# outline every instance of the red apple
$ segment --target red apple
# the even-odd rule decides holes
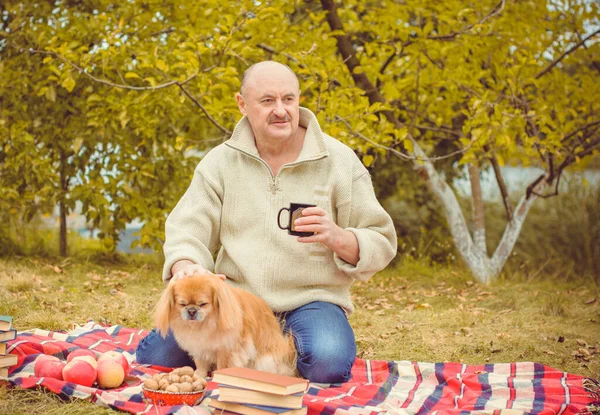
[[[76,360],[80,360],[85,361],[89,363],[97,370],[97,366],[98,366],[97,362],[93,357],[89,356],[78,356],[74,358],[73,357],[72,361]]]
[[[97,356],[96,352],[93,351],[88,349],[80,349],[82,348],[71,351],[67,357],[67,363],[68,363],[76,357],[81,356],[88,356],[92,357],[95,361],[97,360]]]
[[[98,363],[97,376],[98,383],[100,387],[104,389],[108,389],[115,388],[119,386],[123,383],[125,377],[125,373],[123,367],[119,361],[106,358],[108,359],[104,359]]]
[[[125,375],[127,375],[129,371],[129,363],[123,354],[115,351],[107,351],[102,354],[98,359],[98,363],[106,359],[113,360],[114,360],[120,363],[123,369]]]
[[[62,372],[64,380],[70,382],[89,387],[95,382],[97,375],[96,369],[88,362],[83,360],[75,359],[65,365]]]
[[[53,356],[47,355],[40,355],[36,360],[34,367],[34,375],[37,377],[45,377],[63,380],[62,370],[65,366],[65,362]]]

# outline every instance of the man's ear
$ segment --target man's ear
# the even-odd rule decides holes
[[[237,93],[236,95],[236,99],[238,106],[239,109],[242,114],[245,115],[247,114],[246,103],[241,93]]]

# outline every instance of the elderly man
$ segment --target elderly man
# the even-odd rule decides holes
[[[291,330],[298,350],[298,369],[301,375],[313,382],[334,383],[348,381],[356,353],[355,337],[346,316],[353,311],[349,288],[355,279],[365,280],[388,265],[396,253],[397,243],[393,222],[376,199],[368,172],[351,149],[323,132],[313,112],[299,106],[300,91],[298,79],[289,67],[272,61],[266,61],[251,66],[244,75],[240,92],[236,97],[239,108],[244,117],[239,121],[230,139],[210,151],[197,166],[191,185],[168,218],[166,225],[164,280],[183,278],[196,272],[212,272],[226,276],[228,283],[251,292],[264,299],[284,323],[284,330]],[[137,361],[171,367],[193,364],[191,360],[178,346],[170,334],[165,340],[154,331],[139,343]],[[295,230],[312,236],[292,236],[278,228],[278,212],[291,203],[303,203],[317,206],[304,208],[295,223]],[[218,249],[216,261],[212,258]]]

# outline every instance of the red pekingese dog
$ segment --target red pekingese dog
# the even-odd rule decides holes
[[[273,373],[296,376],[296,349],[291,335],[284,335],[278,321],[266,303],[261,299],[243,290],[230,286],[216,275],[196,275],[170,282],[158,302],[155,313],[155,324],[160,334],[165,338],[170,328],[181,348],[189,353],[196,365],[196,373],[205,378],[210,370],[231,367],[246,367]]]

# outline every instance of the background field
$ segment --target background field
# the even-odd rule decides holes
[[[372,359],[431,361],[435,362],[452,361],[474,364],[520,361],[534,361],[573,373],[598,379],[600,373],[600,289],[583,281],[531,278],[518,273],[503,278],[490,286],[475,284],[465,271],[455,266],[445,267],[405,257],[392,268],[378,274],[369,281],[355,284],[352,291],[357,310],[351,316],[351,323],[355,329],[360,357]],[[18,330],[41,328],[51,330],[66,330],[73,324],[92,320],[132,327],[151,329],[151,313],[161,289],[159,258],[148,256],[124,256],[117,260],[74,258],[61,261],[36,257],[0,258],[0,314],[13,314]],[[0,387],[0,414],[103,414],[111,411],[86,402],[63,402],[56,396],[40,391],[10,389]]]

